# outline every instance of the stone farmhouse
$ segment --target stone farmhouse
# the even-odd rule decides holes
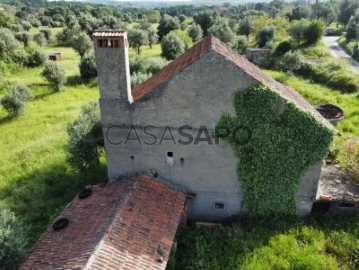
[[[81,192],[63,211],[56,222],[41,236],[19,269],[165,269],[177,227],[187,219],[202,221],[220,221],[243,211],[241,182],[237,174],[237,159],[232,149],[221,139],[213,137],[220,116],[224,113],[235,114],[233,102],[235,93],[254,85],[264,84],[281,96],[278,111],[288,101],[295,103],[297,107],[312,114],[317,120],[329,129],[334,129],[310,104],[293,89],[276,81],[211,35],[205,38],[143,83],[131,89],[127,35],[123,30],[97,30],[93,34],[100,92],[100,107],[108,170],[109,183],[105,186],[94,186]],[[308,215],[316,198],[317,189],[322,163],[309,169],[300,181],[296,196],[297,214],[303,216]]]

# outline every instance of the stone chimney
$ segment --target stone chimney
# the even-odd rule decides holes
[[[131,102],[133,101],[131,90],[130,78],[129,61],[128,48],[127,33],[124,31],[115,29],[95,30],[92,36],[93,36],[98,77],[100,92],[100,99],[114,99]]]

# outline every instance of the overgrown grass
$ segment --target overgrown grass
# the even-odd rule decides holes
[[[70,81],[64,88],[64,92],[57,93],[52,91],[49,85],[40,75],[42,68],[14,68],[6,73],[0,83],[0,98],[7,88],[16,83],[25,84],[32,89],[35,99],[28,103],[26,114],[18,118],[11,118],[4,110],[0,108],[0,205],[14,211],[27,226],[31,226],[30,235],[30,245],[34,242],[47,226],[63,207],[85,184],[106,181],[105,173],[103,168],[87,174],[80,174],[74,171],[67,165],[65,146],[67,142],[67,136],[66,127],[68,122],[73,120],[78,115],[81,106],[91,100],[97,100],[99,96],[96,80],[89,84],[83,84],[79,78],[78,64],[79,58],[71,48],[56,47],[56,51],[62,52],[62,64]],[[45,51],[54,51],[54,48],[46,47]]]
[[[339,44],[343,47],[348,54],[351,55],[353,54],[353,49],[356,44],[358,44],[358,41],[353,40],[351,41],[346,40],[346,39],[343,35],[339,40]],[[358,52],[355,56],[355,59],[359,61],[359,55]]]
[[[173,270],[177,269],[208,270],[244,269],[248,270],[275,269],[308,269],[312,270],[333,269],[359,269],[359,217],[358,217],[332,219],[328,218],[319,220],[289,220],[284,221],[254,220],[240,223],[240,228],[234,229],[229,228],[215,229],[196,228],[182,229],[177,233],[176,239],[178,243],[178,249],[176,255],[171,257],[167,269]]]

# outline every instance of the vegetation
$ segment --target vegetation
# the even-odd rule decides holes
[[[283,68],[291,72],[295,70],[299,70],[302,66],[303,64],[302,55],[297,51],[291,52],[293,51],[288,51],[283,55],[282,64]]]
[[[198,41],[202,38],[203,35],[203,31],[201,27],[197,24],[192,24],[188,29],[188,34],[191,38],[194,43]]]
[[[257,36],[257,40],[259,47],[265,47],[269,41],[270,43],[274,38],[275,33],[275,29],[274,26],[265,26],[267,27],[263,27],[259,32]]]
[[[15,216],[12,212],[8,211],[9,210],[0,209],[0,269],[5,269],[9,270],[18,269],[18,266],[21,262],[26,252],[27,241],[25,228],[23,226]]]
[[[80,56],[82,59],[85,55],[85,54],[89,52],[92,48],[92,41],[89,36],[86,33],[82,32],[77,35],[73,37],[71,43],[72,43],[72,47]]]
[[[168,60],[172,60],[179,56],[180,55],[185,51],[185,43],[175,34],[170,33],[164,37],[161,43],[162,55],[164,57]]]
[[[230,128],[232,135],[223,138],[231,145],[239,161],[237,172],[242,184],[244,196],[244,204],[250,215],[261,216],[278,216],[295,214],[295,194],[300,178],[306,171],[310,167],[321,161],[328,152],[328,148],[332,140],[332,133],[311,115],[299,109],[292,103],[286,103],[281,114],[277,111],[277,106],[280,96],[265,86],[256,86],[237,93],[235,99],[234,104],[237,116],[233,117],[228,114],[222,115],[219,122],[219,126]],[[221,137],[220,133],[216,135]]]
[[[54,62],[47,62],[41,74],[51,84],[52,88],[56,91],[61,91],[63,86],[66,82],[65,70],[58,64]]]
[[[90,79],[98,77],[97,76],[97,70],[96,66],[95,55],[93,54],[89,55],[88,55],[82,58],[79,65],[80,73],[81,78],[85,81],[89,81]]]
[[[15,116],[19,116],[25,112],[26,102],[34,98],[31,91],[27,86],[23,85],[15,85],[10,93],[6,93],[1,100],[1,104],[3,107],[10,115]]]

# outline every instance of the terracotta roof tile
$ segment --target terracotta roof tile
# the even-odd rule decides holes
[[[244,57],[238,54],[217,38],[213,36],[207,36],[194,46],[188,50],[150,78],[148,80],[132,89],[133,100],[137,101],[176,75],[206,54],[211,51],[224,57],[257,81],[269,87],[281,95],[285,99],[294,102],[296,105],[304,110],[308,111],[328,128],[333,130],[334,128],[324,117],[317,112],[315,108],[311,105],[299,94],[292,88],[276,81],[270,76],[265,73],[258,67],[249,61]]]
[[[54,231],[51,226],[41,237],[30,252],[19,269],[165,269],[172,244],[185,202],[185,194],[158,181],[146,175],[135,177],[102,187],[98,186],[93,187],[93,192],[91,196],[82,200],[77,197],[72,201],[71,206],[65,209],[59,216],[69,218],[70,223],[64,230]],[[159,245],[167,252],[163,255],[164,263],[158,262],[159,254]]]

